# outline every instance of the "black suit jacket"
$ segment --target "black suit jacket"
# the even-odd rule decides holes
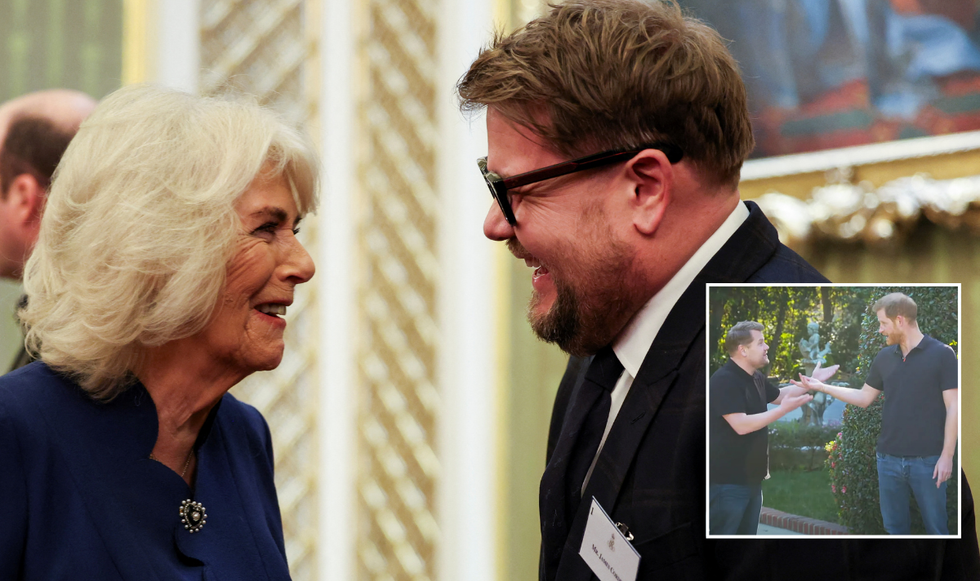
[[[596,578],[578,554],[593,495],[615,521],[625,523],[634,536],[633,545],[641,555],[638,581],[722,579],[727,580],[830,580],[901,579],[910,581],[980,579],[980,555],[977,548],[973,502],[964,477],[961,488],[963,496],[963,540],[760,540],[706,540],[705,415],[706,392],[705,283],[745,282],[816,283],[828,281],[798,255],[780,243],[775,230],[755,204],[746,202],[751,214],[690,285],[669,314],[643,362],[602,449],[563,548],[557,571],[540,570],[541,580],[586,581]],[[548,460],[555,448],[567,410],[591,360],[572,357],[557,393],[549,434]]]

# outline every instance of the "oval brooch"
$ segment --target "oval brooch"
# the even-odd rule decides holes
[[[198,532],[206,523],[207,514],[203,505],[190,499],[185,499],[181,504],[179,511],[182,523],[185,529],[192,533]]]

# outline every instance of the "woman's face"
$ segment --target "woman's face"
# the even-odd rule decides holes
[[[200,335],[217,363],[245,374],[277,367],[283,357],[286,307],[292,303],[295,286],[309,280],[315,272],[314,262],[296,237],[299,219],[297,207],[283,177],[270,180],[257,180],[236,204],[243,230],[235,253],[228,265],[226,287],[207,326]]]

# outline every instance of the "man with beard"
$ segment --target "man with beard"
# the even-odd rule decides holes
[[[828,385],[803,375],[797,385],[823,392],[847,403],[867,408],[881,393],[887,394],[882,407],[881,427],[876,450],[880,505],[884,527],[889,534],[910,534],[910,491],[914,496],[928,534],[948,535],[946,504],[947,481],[950,477],[957,438],[958,414],[958,386],[956,357],[951,347],[921,332],[916,322],[917,306],[911,298],[901,293],[891,293],[878,300],[872,307],[879,321],[879,333],[886,336],[887,344],[874,359],[864,385],[860,390]]]
[[[779,388],[771,384],[760,370],[769,364],[762,324],[752,321],[742,321],[733,326],[726,335],[725,347],[730,359],[711,376],[709,383],[709,532],[713,535],[753,535],[757,533],[762,504],[762,481],[769,478],[768,465],[768,425],[813,399],[804,388],[792,385]],[[822,369],[818,365],[813,376],[827,380],[838,367]],[[768,403],[777,404],[778,408],[768,410]]]
[[[705,411],[706,384],[705,289],[706,282],[822,282],[827,280],[786,246],[755,204],[738,199],[739,172],[753,145],[744,85],[723,40],[704,23],[684,17],[677,3],[630,0],[579,0],[553,5],[546,14],[509,35],[498,35],[461,78],[457,87],[463,111],[486,110],[489,155],[478,162],[494,200],[483,226],[487,238],[506,242],[513,254],[532,268],[533,295],[527,313],[535,333],[572,355],[556,397],[540,491],[541,580],[587,581],[596,570],[606,579],[609,573],[586,563],[591,548],[585,530],[620,530],[640,555],[636,579],[757,579],[761,570],[790,579],[860,579],[893,569],[918,580],[931,579],[946,566],[955,573],[980,571],[975,536],[960,545],[889,551],[826,542],[821,545],[827,564],[823,571],[801,566],[800,546],[734,541],[706,542]],[[972,518],[972,501],[963,505]]]

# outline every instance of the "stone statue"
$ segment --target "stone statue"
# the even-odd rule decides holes
[[[822,365],[826,362],[826,358],[831,352],[831,344],[830,340],[822,350],[820,347],[819,323],[812,321],[806,326],[809,337],[800,340],[800,351],[803,356],[802,363],[806,371],[806,376],[812,376],[815,368],[818,364]],[[824,413],[829,405],[835,400],[831,397],[819,392],[814,395],[813,400],[803,406],[802,411],[803,415],[801,419],[802,424],[822,425]]]
[[[826,360],[826,356],[830,354],[831,348],[831,342],[828,341],[824,348],[820,350],[819,326],[817,322],[813,321],[807,325],[807,330],[809,338],[800,339],[800,350],[803,357],[803,364],[807,371],[808,376],[812,374],[814,368],[819,361],[822,365]]]

